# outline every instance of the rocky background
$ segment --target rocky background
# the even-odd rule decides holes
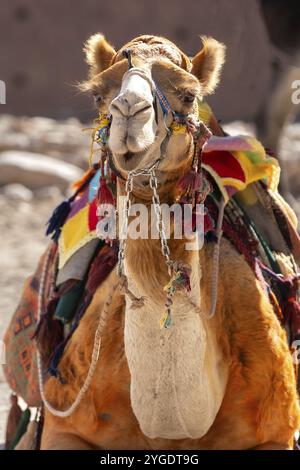
[[[45,236],[45,225],[53,209],[67,194],[71,183],[80,177],[87,163],[90,139],[89,134],[82,131],[83,125],[76,119],[69,119],[61,122],[41,117],[28,118],[24,117],[17,118],[10,115],[1,115],[0,120],[0,231],[1,235],[0,254],[1,265],[0,280],[0,339],[4,333],[17,304],[24,280],[35,268],[37,262],[47,243]],[[0,370],[0,443],[4,441],[5,427],[8,405],[9,391],[4,381],[2,370]]]
[[[90,138],[88,132],[82,132],[84,126],[76,119],[61,121],[40,117],[15,117],[3,114],[0,118],[0,231],[1,235],[0,254],[1,265],[0,276],[0,338],[3,335],[16,306],[25,278],[34,270],[39,257],[46,245],[47,241],[44,235],[46,223],[53,209],[68,192],[69,184],[78,178],[87,166]],[[300,202],[300,189],[299,185],[300,169],[299,165],[300,145],[300,124],[292,124],[286,128],[282,141],[282,154],[285,168],[288,174],[294,198]],[[9,391],[0,372],[0,443],[3,442],[6,417],[8,406]],[[224,126],[229,133],[254,133],[254,126],[240,122],[234,122]]]
[[[183,51],[192,56],[200,49],[200,35],[211,35],[227,45],[227,58],[220,86],[212,99],[213,106],[220,119],[227,121],[237,118],[249,121],[254,119],[269,91],[274,62],[280,59],[285,65],[289,60],[276,51],[269,42],[265,25],[261,17],[259,0],[244,1],[238,0],[163,0],[142,0],[113,0],[108,2],[93,0],[38,0],[10,0],[1,3],[0,28],[0,79],[5,81],[7,88],[6,112],[14,115],[49,116],[59,119],[76,116],[85,122],[92,117],[92,111],[88,97],[77,93],[73,85],[77,82],[86,79],[87,69],[82,51],[83,44],[91,34],[102,31],[117,49],[134,37],[143,34],[163,35],[176,43]]]

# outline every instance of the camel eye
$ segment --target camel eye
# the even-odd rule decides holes
[[[196,95],[192,93],[186,93],[183,97],[183,102],[186,103],[191,103],[189,104],[193,103],[196,97]]]
[[[95,95],[94,96],[95,103],[99,105],[99,103],[100,105],[103,99],[101,95],[97,94]]]

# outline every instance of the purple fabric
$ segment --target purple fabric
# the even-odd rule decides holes
[[[83,195],[80,196],[79,199],[75,199],[71,206],[71,210],[68,216],[67,220],[71,219],[75,215],[83,208],[87,205],[88,201],[88,197],[89,189],[88,187],[83,194]]]

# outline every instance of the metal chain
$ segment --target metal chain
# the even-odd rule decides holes
[[[159,235],[161,243],[161,252],[165,259],[168,270],[168,274],[172,276],[172,268],[173,262],[170,258],[170,250],[168,245],[165,226],[163,221],[160,200],[157,190],[158,186],[158,180],[156,176],[155,171],[160,161],[158,161],[149,169],[134,170],[128,173],[128,176],[125,187],[126,195],[123,210],[123,216],[120,240],[118,258],[118,275],[120,276],[124,275],[124,264],[126,244],[128,225],[128,221],[131,204],[130,196],[133,189],[133,180],[135,176],[149,176],[150,187],[153,193],[152,197],[152,201],[156,218],[156,225]]]
[[[172,270],[174,263],[170,258],[170,251],[167,240],[165,226],[163,221],[160,200],[157,190],[158,186],[158,181],[155,172],[164,155],[161,155],[150,168],[133,170],[129,172],[125,187],[126,195],[123,213],[122,229],[120,240],[118,259],[118,272],[119,276],[124,275],[124,263],[126,243],[128,224],[129,213],[131,205],[130,196],[133,189],[133,181],[135,176],[149,176],[150,187],[153,193],[152,197],[152,201],[156,218],[156,225],[159,235],[161,243],[161,252],[165,259],[169,275],[172,276]],[[211,136],[211,132],[204,123],[190,116],[189,115],[188,123],[190,132],[193,136],[194,144],[194,160],[197,156],[197,164],[198,162],[198,155],[201,148]],[[199,142],[201,134],[203,134],[200,147]]]
[[[161,252],[165,259],[168,270],[169,275],[172,276],[172,267],[173,263],[170,258],[170,251],[167,240],[165,227],[162,215],[160,200],[157,190],[158,186],[158,181],[153,168],[150,172],[150,186],[152,190],[153,194],[152,199],[154,209],[156,216],[156,225],[158,230],[161,243]]]
[[[121,277],[124,273],[124,263],[126,243],[128,224],[129,213],[131,205],[130,197],[133,187],[133,176],[132,172],[129,172],[125,187],[126,192],[125,205],[124,203],[122,225],[119,244],[118,261],[118,275]]]

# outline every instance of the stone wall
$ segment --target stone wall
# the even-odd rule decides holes
[[[227,121],[234,119],[252,120],[257,112],[268,90],[272,57],[273,53],[261,18],[257,1],[235,0],[148,0],[111,0],[107,2],[100,0],[10,0],[1,4],[0,28],[0,79],[5,81],[7,86],[7,105],[0,105],[0,112],[21,115],[37,115],[61,118],[75,116],[85,121],[92,116],[90,103],[88,98],[78,95],[72,84],[85,78],[86,70],[81,50],[83,42],[91,34],[102,30],[117,48],[134,36],[144,33],[164,35],[174,41],[186,52],[191,55],[197,52],[200,45],[199,34],[211,35],[224,42],[228,48],[227,60],[221,86],[211,101],[220,119]]]

